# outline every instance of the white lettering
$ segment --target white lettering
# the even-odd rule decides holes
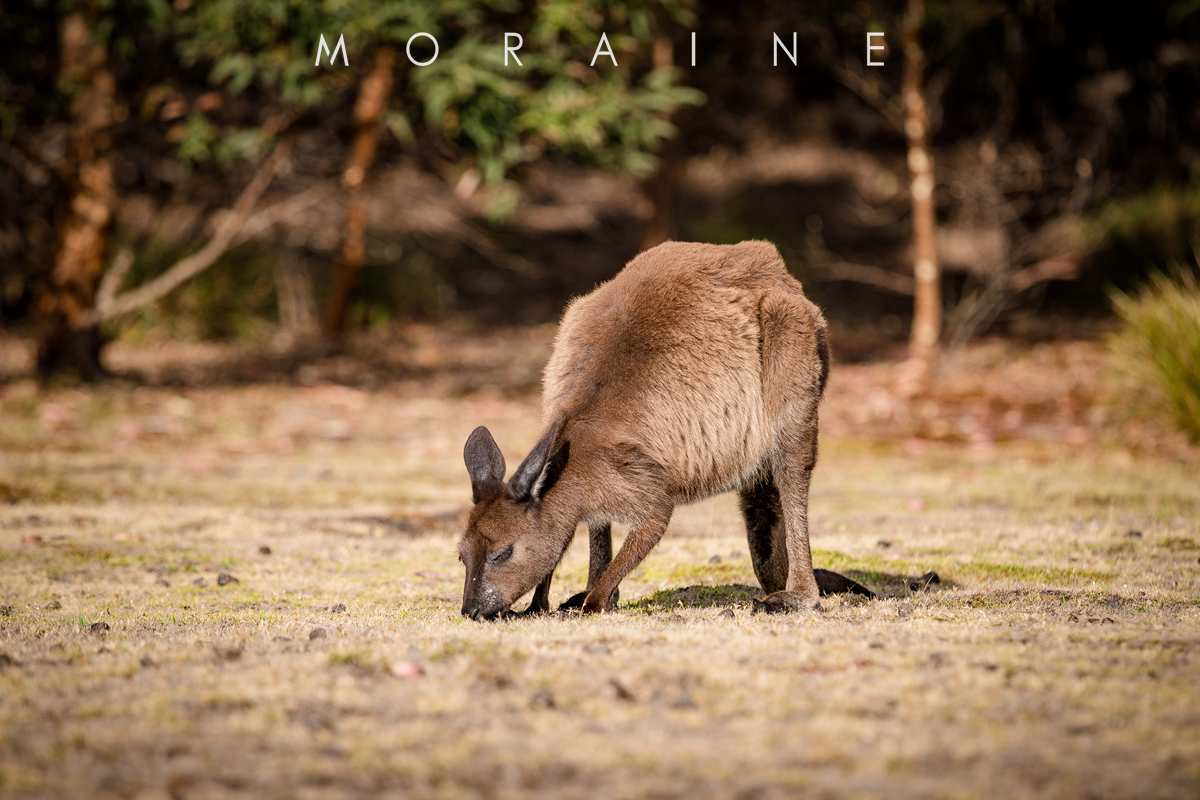
[[[872,51],[882,51],[886,49],[886,46],[882,44],[876,45],[872,43],[872,37],[881,37],[885,35],[883,32],[867,32],[867,60],[866,62],[868,66],[883,66],[886,64],[882,61],[872,61]]]
[[[409,38],[406,44],[406,54],[411,63],[418,66],[426,66],[432,64],[437,58],[439,54],[439,47],[437,39],[432,35],[426,32],[418,32]],[[416,61],[412,56],[411,51],[411,46],[415,38],[424,36],[428,38],[433,42],[434,50],[433,56],[427,61],[423,62]]]
[[[347,51],[344,41],[344,34],[339,36],[338,42],[331,54],[323,34],[321,33],[315,65],[319,67],[322,53],[329,54],[329,62],[332,67],[338,52],[342,53],[344,65],[349,67]]]
[[[773,65],[778,67],[778,52],[781,47],[785,53],[794,65],[798,65],[798,46],[797,33],[793,32],[793,47],[792,51],[788,51],[785,44],[780,39],[777,34],[773,34],[774,39],[773,56]]]
[[[608,41],[606,33],[602,33],[602,37],[591,62],[590,66],[594,66],[599,56],[606,55],[612,59],[614,66],[617,66],[617,61]]]
[[[691,36],[691,66],[694,67],[696,66],[696,33],[692,31]]]
[[[506,32],[504,48],[505,56],[505,66],[508,66],[508,61],[510,52],[519,66],[524,66],[515,52],[523,47],[523,38],[520,33]],[[510,37],[516,37],[517,43],[514,47],[510,47],[508,43]]]

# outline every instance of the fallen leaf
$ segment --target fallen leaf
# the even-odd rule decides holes
[[[409,679],[423,676],[425,673],[424,669],[419,665],[409,661],[397,661],[391,663],[389,667],[390,674],[401,679]]]

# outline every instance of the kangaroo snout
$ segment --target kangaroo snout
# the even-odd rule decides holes
[[[511,603],[504,601],[493,587],[485,587],[474,592],[464,593],[464,599],[461,611],[462,615],[473,620],[480,621],[494,620],[507,610]]]
[[[468,601],[462,603],[462,615],[468,619],[472,619],[478,621],[484,621],[496,619],[506,608],[498,603],[487,604],[476,601]]]
[[[462,615],[476,621],[489,619],[483,613],[481,607],[476,604],[468,605],[464,604],[462,611]]]

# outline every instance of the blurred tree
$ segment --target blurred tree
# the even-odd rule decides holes
[[[472,249],[453,267],[439,255],[421,269],[474,269],[480,258],[505,271],[503,292],[480,288],[473,297],[521,297],[552,279],[518,274],[517,251],[570,265],[552,280],[584,271],[552,238],[571,239],[594,256],[586,282],[636,247],[636,238],[581,236],[566,213],[554,228],[488,226],[512,213],[523,181],[553,176],[560,209],[573,201],[568,171],[543,168],[557,162],[598,164],[640,179],[645,204],[626,203],[605,233],[642,224],[646,244],[663,237],[681,220],[697,238],[771,237],[832,280],[820,288],[861,314],[861,281],[907,297],[915,293],[915,250],[904,246],[915,219],[902,210],[912,191],[860,193],[841,174],[827,183],[788,176],[766,177],[807,204],[803,214],[782,203],[766,225],[760,208],[740,198],[700,220],[698,199],[673,190],[696,180],[687,159],[700,153],[729,173],[773,148],[803,146],[872,167],[877,178],[901,174],[908,154],[901,49],[906,0],[717,3],[713,0],[663,0],[622,3],[546,0],[532,9],[502,1],[454,0],[447,3],[268,0],[30,0],[0,7],[0,310],[6,325],[44,308],[39,334],[48,372],[58,352],[81,373],[96,368],[97,320],[128,312],[216,261],[223,250],[315,196],[290,197],[286,206],[255,210],[278,166],[277,196],[316,184],[346,193],[340,261],[347,288],[357,281],[355,204],[370,192],[370,141],[379,160],[398,156],[455,191],[439,193],[438,214],[464,215],[425,237],[452,236]],[[995,0],[971,4],[924,0],[924,83],[928,153],[937,155],[933,201],[942,274],[944,345],[965,341],[1008,311],[1040,302],[1049,282],[1081,271],[1099,287],[1144,270],[1163,215],[1136,198],[1174,197],[1195,178],[1200,119],[1200,9],[1192,0],[1154,0],[1140,13],[1084,0]],[[169,256],[151,257],[148,225],[128,223],[138,202],[143,208],[186,207],[200,223],[182,225]],[[66,20],[77,13],[89,29],[97,68],[86,67],[63,46]],[[354,114],[386,51],[396,54],[377,114]],[[1131,209],[1151,209],[1099,261],[1086,250]],[[698,60],[687,81],[707,96],[704,113],[681,114],[701,96],[678,85],[689,38],[685,25],[699,32]],[[426,68],[407,59],[408,38],[419,30],[438,36],[439,57]],[[772,32],[800,34],[798,66],[771,64]],[[867,30],[888,31],[888,69],[864,68]],[[332,47],[344,32],[350,65],[312,64],[321,32]],[[620,66],[590,62],[601,30],[607,32]],[[1185,245],[1196,216],[1185,203],[1169,251]],[[521,33],[521,64],[504,65],[505,32]],[[304,280],[288,319],[315,319]],[[104,97],[104,73],[113,76],[111,100],[89,117],[87,98]],[[411,50],[419,61],[433,56],[432,42],[418,37]],[[114,242],[113,207],[130,242]],[[337,182],[356,175],[355,157],[364,175],[356,189]],[[216,236],[199,240],[205,210]],[[463,298],[470,280],[447,279]],[[111,173],[112,196],[93,179]],[[111,172],[82,169],[109,161]]]
[[[284,100],[324,109],[343,102],[347,70],[310,66],[307,59],[323,34],[332,42],[345,34],[352,75],[361,74],[353,115],[356,132],[342,180],[348,195],[341,254],[323,317],[324,334],[335,337],[345,324],[346,306],[363,261],[366,218],[362,190],[376,151],[382,122],[406,145],[419,136],[436,144],[444,178],[490,189],[489,214],[502,219],[516,207],[515,187],[504,182],[513,167],[545,155],[610,166],[640,177],[655,168],[654,150],[675,131],[667,118],[675,108],[704,100],[697,91],[677,85],[678,73],[668,65],[649,64],[645,45],[659,28],[691,19],[681,0],[628,0],[621,2],[550,0],[530,9],[506,0],[453,0],[434,4],[409,0],[285,4],[273,1],[208,0],[197,4],[184,48],[185,56],[214,62],[212,76],[234,94],[254,86],[280,94]],[[617,68],[589,64],[604,31],[619,55]],[[524,45],[510,60],[504,49],[507,34],[516,33]],[[192,146],[201,152],[209,143],[196,141]]]
[[[40,372],[54,371],[68,365],[90,378],[98,374],[100,341],[94,326],[80,326],[80,321],[94,302],[96,288],[104,269],[117,198],[111,157],[112,139],[109,129],[119,114],[127,114],[127,108],[118,104],[115,78],[109,69],[107,49],[96,42],[98,10],[94,4],[83,4],[63,15],[59,23],[59,85],[72,96],[67,112],[65,188],[67,207],[56,229],[58,245],[37,306],[38,345],[37,364]]]
[[[531,9],[507,0],[449,0],[445,2],[341,0],[178,0],[171,6],[152,0],[119,7],[97,2],[44,7],[41,13],[64,31],[57,90],[64,99],[75,98],[65,112],[52,107],[20,115],[5,138],[26,144],[22,151],[36,155],[45,132],[64,119],[72,132],[70,165],[62,171],[75,176],[59,207],[70,210],[53,246],[56,261],[40,291],[39,369],[45,373],[68,369],[90,377],[99,370],[97,324],[153,300],[212,263],[251,227],[269,224],[278,215],[251,211],[283,158],[276,149],[202,250],[159,275],[152,291],[120,291],[129,271],[129,259],[117,259],[105,287],[103,309],[94,303],[110,258],[111,220],[118,197],[103,154],[125,130],[111,129],[114,111],[137,105],[150,112],[173,102],[183,111],[158,115],[173,122],[165,137],[175,141],[174,155],[182,164],[229,174],[238,162],[259,156],[295,125],[309,126],[347,106],[355,83],[355,137],[342,182],[350,194],[343,238],[343,262],[325,318],[331,333],[344,322],[344,305],[361,258],[365,221],[359,193],[374,159],[381,122],[404,144],[429,143],[427,166],[452,181],[473,170],[488,196],[488,214],[501,219],[515,208],[518,186],[505,178],[520,164],[543,156],[603,165],[640,177],[654,168],[657,146],[675,132],[668,115],[678,106],[703,102],[698,91],[678,85],[675,69],[654,67],[645,46],[660,28],[691,19],[681,0],[548,0]],[[146,42],[175,59],[158,67],[158,82],[149,86],[128,68]],[[322,33],[333,44],[344,34],[350,66],[312,63]],[[604,31],[621,66],[588,64]],[[519,33],[527,45],[505,66],[504,33]],[[24,19],[5,20],[9,33],[23,35]],[[216,96],[197,83],[197,69],[220,91]],[[113,80],[106,65],[116,60],[127,81]]]
[[[912,211],[914,291],[914,311],[909,344],[909,360],[904,366],[901,390],[903,394],[914,394],[927,387],[935,368],[941,325],[941,273],[936,236],[936,205],[934,194],[936,184],[932,152],[929,145],[929,124],[924,72],[925,58],[921,41],[925,14],[924,0],[909,0],[903,31],[905,70],[903,82],[903,97],[905,113],[904,131],[908,146],[907,161],[911,177],[910,187]]]
[[[802,29],[824,70],[876,111],[906,143],[913,231],[913,279],[854,264],[835,264],[828,270],[838,279],[866,282],[886,290],[915,295],[909,383],[918,388],[928,367],[943,306],[940,291],[949,287],[941,342],[960,345],[988,327],[1000,314],[1050,281],[1074,278],[1087,251],[1086,217],[1110,191],[1135,189],[1149,169],[1172,183],[1187,175],[1188,148],[1166,147],[1195,124],[1197,47],[1190,43],[1200,21],[1198,6],[1167,2],[1132,17],[1120,8],[1060,0],[966,4],[939,1],[866,0],[849,8],[836,3],[809,5]],[[861,45],[864,31],[902,32],[905,71],[865,68]],[[882,152],[886,145],[875,141],[870,149]],[[935,173],[933,150],[942,153]],[[939,184],[951,191],[934,193]]]
[[[351,150],[349,162],[341,181],[348,195],[343,232],[342,255],[328,296],[323,332],[328,337],[335,337],[340,334],[345,323],[346,308],[353,284],[365,258],[366,201],[362,191],[364,180],[374,160],[380,131],[380,120],[386,107],[393,80],[395,53],[391,48],[383,47],[378,50],[372,70],[361,82],[353,114],[357,130]]]

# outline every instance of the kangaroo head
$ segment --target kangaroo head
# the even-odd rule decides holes
[[[459,555],[466,568],[462,614],[475,619],[492,619],[509,609],[512,603],[531,590],[553,571],[561,556],[574,526],[557,524],[546,497],[563,473],[569,454],[569,442],[564,442],[551,454],[557,427],[553,425],[505,485],[505,460],[489,431],[481,425],[470,435],[464,449],[464,460],[471,479],[474,505],[459,547]]]

